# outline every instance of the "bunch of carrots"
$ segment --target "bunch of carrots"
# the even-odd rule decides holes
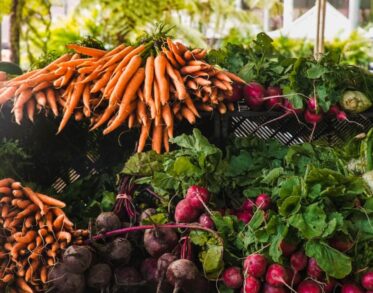
[[[66,205],[61,201],[40,193],[34,192],[31,188],[22,186],[21,183],[9,178],[0,180],[0,289],[6,287],[12,292],[26,292],[30,293],[44,290],[46,285],[48,272],[49,268],[55,264],[59,255],[70,243],[76,239],[74,235],[78,232],[73,230],[73,224],[64,213],[62,209]]]
[[[35,112],[46,108],[51,110],[55,116],[63,115],[57,133],[62,131],[72,116],[79,121],[85,117],[90,119],[92,131],[104,125],[103,133],[108,134],[126,123],[130,129],[136,126],[141,128],[137,151],[143,151],[148,137],[152,138],[151,148],[159,153],[163,150],[169,151],[169,138],[173,137],[174,121],[186,119],[190,124],[194,124],[200,115],[199,111],[211,112],[216,108],[221,114],[234,110],[234,105],[224,99],[233,94],[233,83],[245,83],[242,79],[231,73],[217,68],[204,61],[207,51],[200,49],[191,50],[179,42],[174,42],[165,35],[160,35],[137,46],[120,45],[109,51],[72,44],[66,47],[76,52],[72,54],[65,54],[44,68],[32,71],[8,81],[0,90],[0,105],[14,97],[14,113],[16,122],[20,124],[25,110],[29,119],[33,121]]]

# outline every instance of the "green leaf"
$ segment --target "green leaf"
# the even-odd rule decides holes
[[[300,196],[289,196],[283,201],[279,207],[279,212],[281,216],[287,217],[292,214],[298,212],[301,206],[300,204],[301,198]]]
[[[235,236],[234,221],[232,216],[223,216],[219,214],[221,213],[214,213],[212,217],[212,219],[215,225],[216,229],[222,237],[228,239],[233,237],[234,238]]]
[[[200,261],[201,261],[204,272],[209,278],[213,278],[219,276],[224,265],[223,260],[223,253],[224,249],[223,246],[214,245],[210,245],[208,248],[200,253]]]
[[[279,177],[284,174],[284,169],[282,167],[278,167],[271,170],[266,174],[262,180],[262,183],[269,184],[274,184]]]
[[[152,216],[146,218],[142,220],[142,224],[144,225],[159,224],[164,224],[168,222],[168,214],[166,213],[156,213],[158,214],[150,215]]]
[[[235,290],[227,287],[223,284],[222,283],[219,285],[218,292],[223,293],[234,293]]]
[[[116,200],[116,197],[114,193],[105,190],[103,193],[103,196],[101,202],[101,207],[103,211],[111,211],[112,208]]]
[[[185,156],[181,156],[176,159],[173,166],[172,173],[176,175],[177,176],[198,176],[202,175],[201,172],[200,168],[199,168],[193,164],[189,158]]]
[[[153,151],[148,151],[150,152],[138,153],[129,158],[124,167],[122,173],[131,175],[135,175],[148,176],[152,175],[154,171],[162,171],[163,167],[162,163],[164,159],[164,156],[160,155]]]
[[[228,168],[226,171],[227,176],[231,176],[234,177],[242,174],[246,171],[249,170],[252,165],[252,158],[249,152],[245,150],[241,150],[239,155],[235,156],[233,155],[230,159],[229,163]]]
[[[306,71],[306,74],[307,78],[312,79],[317,79],[324,75],[324,74],[328,72],[328,71],[325,67],[320,64],[311,64],[310,68]]]
[[[301,178],[297,177],[298,176],[294,176],[292,177],[291,177],[282,182],[279,190],[279,196],[282,198],[286,198],[290,196],[300,196],[301,194]]]
[[[257,209],[254,214],[249,223],[250,228],[254,230],[259,228],[264,222],[265,220],[265,214],[263,210]]]
[[[177,189],[179,185],[179,182],[172,176],[166,173],[160,172],[155,172],[152,180],[152,184],[156,187],[165,190],[170,190]]]
[[[208,232],[199,230],[192,230],[189,235],[190,239],[194,244],[199,246],[203,246],[207,243],[210,236]]]
[[[311,240],[306,243],[305,250],[307,256],[315,258],[320,268],[324,271],[330,276],[338,279],[342,279],[351,273],[352,269],[351,259],[346,255],[335,249],[323,242],[314,240]]]

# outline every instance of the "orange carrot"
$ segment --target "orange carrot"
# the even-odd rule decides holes
[[[116,54],[115,54],[104,64],[103,69],[107,68],[112,65],[123,59],[123,58],[133,50],[134,50],[134,47],[130,46],[129,46],[127,47],[126,47],[122,50]]]
[[[44,89],[48,87],[49,87],[50,83],[49,81],[43,81],[32,89],[32,92],[35,93]]]
[[[168,60],[172,65],[173,67],[178,68],[179,68],[179,65],[176,60],[172,52],[168,50],[164,47],[163,46],[162,50],[165,54]]]
[[[163,131],[163,143],[165,151],[165,152],[169,152],[169,141],[168,132],[169,128],[167,127],[165,127]]]
[[[31,188],[27,187],[23,187],[23,191],[26,196],[35,204],[39,207],[41,215],[44,215],[45,213],[45,207],[43,203],[38,196],[34,192]]]
[[[29,230],[24,236],[20,235],[20,236],[14,234],[14,238],[16,242],[23,243],[27,243],[27,244],[31,242],[35,239],[37,235],[35,231],[33,230]]]
[[[47,281],[47,272],[48,274],[47,266],[42,266],[40,270],[40,279],[43,284],[45,284]]]
[[[17,87],[8,87],[7,89],[3,91],[0,95],[0,105],[4,104],[5,103],[13,97],[17,89]]]
[[[155,112],[156,116],[161,116],[161,106],[160,95],[157,81],[155,80],[153,84],[154,92]]]
[[[48,88],[46,92],[46,95],[47,101],[52,111],[55,116],[58,116],[58,109],[55,94],[54,90],[52,88]]]
[[[182,55],[189,49],[186,46],[179,42],[176,42],[175,44],[178,52],[180,56],[184,56]]]
[[[87,83],[98,78],[102,73],[101,69],[101,65],[100,64],[97,68],[82,80],[81,79],[80,83]]]
[[[174,128],[173,117],[172,112],[170,107],[169,104],[166,104],[162,109],[162,117],[166,125],[169,130],[168,132],[168,136],[172,138],[173,136],[173,126]]]
[[[63,208],[67,205],[65,203],[59,200],[54,198],[47,195],[42,194],[40,193],[36,193],[36,194],[41,201],[45,204],[51,207],[54,207]]]
[[[155,59],[154,61],[155,75],[159,89],[159,94],[162,106],[163,105],[165,105],[169,100],[169,83],[165,75],[166,71],[167,60],[163,53],[161,52]]]
[[[37,104],[42,105],[40,106],[45,107],[47,101],[46,94],[45,96],[44,92],[40,91],[40,92],[35,93],[35,98],[37,102]]]
[[[145,49],[145,45],[140,45],[126,55],[123,59],[118,65],[114,71],[115,72],[121,72],[123,68],[125,68],[132,58],[133,57],[136,55],[140,54]]]
[[[90,86],[87,84],[86,84],[83,91],[83,98],[84,112],[86,117],[90,117],[91,113],[90,106]]]
[[[162,125],[160,124],[156,126],[154,126],[152,138],[152,149],[159,154],[161,153],[162,147],[162,136],[163,132]]]
[[[192,111],[188,110],[190,109],[186,107],[183,107],[181,111],[182,116],[187,119],[190,124],[195,124],[196,120],[195,116]]]
[[[142,101],[138,101],[137,106],[137,114],[139,118],[139,119],[142,123],[142,124],[146,126],[148,121],[146,110],[146,106],[144,102]]]
[[[75,44],[70,44],[66,46],[69,49],[71,49],[78,53],[89,56],[96,57],[101,57],[105,55],[107,51],[98,49],[82,46]]]
[[[137,151],[138,153],[142,152],[145,146],[147,138],[148,138],[151,125],[150,120],[149,122],[148,118],[145,124],[144,122],[141,128],[141,131],[138,144]]]
[[[17,278],[16,281],[17,286],[26,293],[32,293],[34,292],[31,288],[25,281],[23,278]]]
[[[236,75],[232,73],[227,71],[223,71],[225,75],[227,75],[231,80],[239,83],[246,84],[246,82],[242,79]]]
[[[206,104],[198,104],[197,107],[199,110],[207,112],[211,112],[215,109],[211,106]]]
[[[13,109],[16,123],[20,125],[23,118],[23,105],[20,107],[18,107]]]
[[[27,103],[27,115],[30,121],[33,122],[34,122],[35,105],[35,101],[34,99],[30,99]]]
[[[132,112],[129,117],[128,120],[128,127],[129,129],[133,128],[134,124],[135,124],[135,120],[136,114],[133,112]]]
[[[152,91],[154,76],[154,58],[153,56],[149,56],[146,61],[145,72],[144,92],[144,95],[145,101],[148,105],[150,100],[154,100],[152,98]]]
[[[211,85],[211,81],[203,78],[201,77],[198,77],[194,78],[194,81],[198,84],[202,86],[206,86]]]
[[[175,87],[177,92],[177,96],[179,100],[184,100],[187,95],[186,89],[178,70],[173,69],[173,67],[167,62],[166,66],[166,70],[168,75],[171,79]]]
[[[24,104],[32,97],[32,93],[31,89],[29,89],[22,91],[22,92],[18,97],[15,102],[14,107],[15,109],[23,107]]]
[[[189,65],[182,67],[180,70],[180,72],[184,75],[189,75],[199,71],[203,70],[203,66],[201,65]]]
[[[60,76],[65,74],[67,69],[67,67],[61,67],[57,68],[54,72],[57,76]]]
[[[182,66],[186,65],[184,59],[180,56],[178,52],[178,48],[176,46],[169,37],[168,39],[167,37],[167,43],[169,47],[169,48],[172,52],[177,62]]]
[[[10,178],[3,178],[5,179],[1,179],[0,182],[0,187],[10,187],[15,181],[14,179]]]
[[[72,238],[71,234],[69,232],[63,231],[61,231],[57,233],[57,239],[60,240],[66,240],[68,244],[69,243],[70,243]]]
[[[104,73],[104,74],[98,81],[94,83],[94,85],[91,90],[90,92],[93,93],[99,92],[107,84],[111,77],[113,72],[113,70],[109,70]]]

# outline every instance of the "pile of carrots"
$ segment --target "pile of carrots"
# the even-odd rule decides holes
[[[73,224],[64,213],[62,209],[66,205],[61,201],[40,193],[34,192],[31,188],[23,186],[18,182],[10,178],[0,180],[0,289],[6,287],[12,292],[26,292],[30,293],[44,290],[46,286],[48,271],[56,262],[62,251],[71,243],[77,239],[73,236],[78,232],[73,230]]]
[[[152,41],[135,46],[120,45],[109,51],[73,44],[66,46],[75,53],[65,54],[44,68],[32,71],[8,81],[0,89],[0,105],[14,98],[13,112],[17,123],[21,123],[25,111],[30,121],[34,120],[35,112],[45,109],[52,112],[56,116],[61,115],[62,119],[58,129],[58,133],[62,131],[72,116],[79,121],[85,118],[90,119],[92,131],[104,125],[103,133],[108,134],[126,123],[130,129],[136,126],[141,128],[137,151],[143,151],[148,137],[152,138],[151,148],[158,153],[169,150],[169,138],[173,138],[174,121],[186,119],[191,124],[195,123],[200,111],[212,112],[216,108],[221,114],[234,110],[234,105],[224,99],[233,94],[233,83],[245,83],[242,79],[231,73],[217,68],[204,61],[206,50],[198,49],[191,50],[179,42],[174,42],[168,37],[164,36]]]

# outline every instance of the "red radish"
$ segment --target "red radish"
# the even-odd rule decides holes
[[[266,91],[266,97],[272,97],[270,98],[265,100],[266,107],[269,109],[279,108],[283,101],[282,95],[282,91],[280,87],[274,86],[269,86]]]
[[[276,287],[266,284],[265,284],[264,288],[263,293],[285,293],[288,291],[283,287]]]
[[[189,223],[195,221],[198,217],[200,213],[196,208],[191,206],[190,203],[187,199],[183,199],[176,205],[175,212],[175,221],[178,223]]]
[[[314,133],[317,125],[322,119],[322,115],[321,113],[317,114],[318,113],[313,113],[309,110],[307,109],[304,113],[304,118],[306,122],[313,125],[313,126],[310,137],[310,141],[312,140],[313,136]]]
[[[202,213],[204,214],[200,215],[199,220],[200,225],[203,225],[201,226],[211,229],[215,228],[214,227],[214,223],[211,218],[207,213]]]
[[[246,257],[246,258],[243,265],[244,273],[258,278],[262,277],[265,273],[267,265],[267,261],[264,255],[255,253]]]
[[[258,83],[254,82],[252,82],[246,85],[245,85],[243,89],[246,102],[247,105],[251,108],[255,110],[256,110],[260,109],[264,102],[263,98],[265,93],[265,88],[264,90],[263,86]]]
[[[352,283],[347,283],[349,284],[345,284],[342,286],[341,293],[363,293],[363,290],[362,290],[356,285]]]
[[[298,109],[294,108],[294,107],[288,99],[285,99],[283,103],[284,109],[295,113],[295,114],[299,114],[303,112],[303,109]]]
[[[280,244],[280,248],[282,252],[283,255],[288,257],[296,251],[297,247],[298,246],[294,243],[290,243],[283,240]]]
[[[255,205],[254,201],[250,199],[246,199],[243,203],[241,207],[244,210],[250,211],[252,212]]]
[[[292,270],[293,269],[287,268],[286,269],[286,270],[288,277],[289,282],[291,286],[297,285],[302,281],[300,273]]]
[[[255,203],[258,208],[262,210],[266,210],[270,208],[271,203],[271,199],[269,195],[264,193],[257,196]]]
[[[198,209],[202,209],[204,208],[203,203],[207,203],[209,200],[209,193],[207,189],[199,186],[193,185],[187,190],[186,199],[189,203],[191,207]]]
[[[282,265],[278,264],[273,264],[268,267],[266,274],[266,281],[269,285],[277,287],[278,286],[289,283],[289,277],[286,270]]]
[[[307,271],[307,275],[312,278],[316,279],[320,279],[322,276],[323,272],[320,267],[319,267],[315,258],[310,258],[308,261]]]
[[[261,285],[260,284],[260,283],[255,277],[251,276],[247,276],[244,282],[244,286],[242,292],[245,293],[259,293]]]
[[[334,236],[329,242],[330,246],[342,252],[345,252],[349,250],[353,247],[354,244],[348,238],[344,236]]]
[[[367,272],[362,276],[361,283],[364,288],[368,290],[373,290],[373,272]]]
[[[253,217],[253,213],[249,211],[245,210],[239,210],[241,211],[237,211],[236,214],[237,218],[241,221],[246,224],[250,222],[251,218]]]
[[[314,113],[317,112],[317,101],[315,97],[310,97],[307,101],[307,109]]]
[[[226,100],[231,102],[235,102],[243,98],[243,88],[240,84],[234,83],[233,84],[233,90],[232,95],[229,95],[225,97]]]
[[[319,285],[315,282],[311,280],[305,280],[300,283],[298,287],[298,293],[321,293],[322,291],[322,290]]]
[[[331,278],[329,278],[329,279],[325,284],[323,287],[323,289],[325,293],[329,293],[333,292],[334,289],[336,285],[336,283],[335,279]]]
[[[240,268],[236,267],[230,267],[226,269],[225,269],[222,276],[224,284],[226,285],[226,287],[234,289],[237,289],[241,287],[243,283],[243,276],[242,276]]]
[[[335,104],[335,105],[330,106],[330,107],[327,113],[335,116],[341,111],[338,105]]]
[[[290,259],[291,267],[292,267],[294,271],[298,272],[301,271],[306,268],[308,261],[308,259],[304,252],[300,250],[292,254]]]

